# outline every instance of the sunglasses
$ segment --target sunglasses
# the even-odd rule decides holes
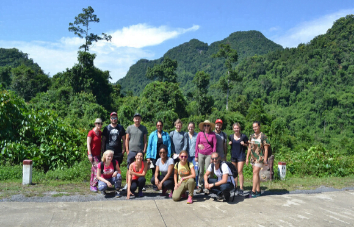
[[[204,127],[210,127],[210,125],[204,125]]]
[[[180,158],[185,159],[183,158],[187,158],[187,156],[180,156]]]
[[[117,117],[113,117],[110,119],[114,120],[117,120]]]
[[[211,160],[218,160],[218,158],[211,158]]]
[[[101,123],[95,122],[97,123],[94,124],[101,125],[103,124]]]

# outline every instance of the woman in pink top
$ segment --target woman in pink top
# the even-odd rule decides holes
[[[89,132],[87,138],[87,142],[88,158],[92,165],[91,166],[90,190],[94,192],[97,192],[97,188],[98,180],[96,174],[97,176],[97,165],[100,161],[101,157],[101,136],[102,120],[98,117],[95,121],[95,127],[90,131]]]
[[[198,133],[196,141],[195,160],[198,164],[199,168],[199,176],[203,176],[204,174],[204,170],[207,169],[210,164],[210,160],[211,156],[212,153],[216,152],[216,149],[217,141],[215,133],[213,132],[215,125],[208,120],[204,120],[206,121],[199,123],[199,129],[202,131]],[[198,194],[202,192],[203,190],[203,177],[198,178],[198,185],[199,187],[196,193]],[[209,192],[206,188],[204,193],[208,194]]]
[[[121,171],[119,167],[118,161],[114,160],[114,163],[113,160],[113,156],[114,152],[111,150],[107,150],[103,153],[102,162],[98,163],[97,168],[98,190],[105,194],[105,191],[109,188],[107,187],[111,188],[115,187],[117,189],[121,188],[120,187],[122,177],[121,176]],[[120,195],[118,191],[116,193],[116,197],[120,197]]]
[[[142,189],[145,187],[145,183],[146,181],[145,176],[147,172],[148,167],[147,163],[143,160],[144,155],[142,151],[138,151],[135,157],[135,162],[132,163],[129,167],[129,172],[127,182],[128,187],[127,188],[127,199],[131,199],[129,198],[134,195],[135,190],[139,187],[138,192],[139,197],[143,197]]]

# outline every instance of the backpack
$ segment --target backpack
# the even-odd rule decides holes
[[[190,172],[190,164],[188,160],[187,162],[187,166]],[[176,165],[178,170],[178,166],[179,162],[178,160],[175,164],[175,168],[176,167]],[[178,176],[178,173],[177,174]],[[195,178],[194,179],[195,181]]]

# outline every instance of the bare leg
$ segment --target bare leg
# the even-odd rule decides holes
[[[252,190],[253,192],[260,191],[260,183],[259,172],[261,168],[254,166],[253,167],[253,185]]]
[[[245,162],[239,162],[237,163],[238,175],[240,185],[240,189],[243,190],[244,181],[243,170],[243,169]]]
[[[235,185],[235,189],[237,189],[237,181],[238,177],[236,177],[235,179],[234,177]],[[237,170],[238,166],[237,168],[237,163],[236,162],[232,162],[232,163],[236,168]],[[240,186],[241,186],[241,185],[240,184]]]

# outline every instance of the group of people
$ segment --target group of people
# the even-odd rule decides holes
[[[163,195],[168,196],[175,201],[185,198],[189,204],[193,202],[193,196],[195,188],[197,194],[202,193],[208,194],[211,192],[216,194],[218,200],[228,200],[233,189],[238,195],[243,195],[243,185],[244,181],[243,172],[244,163],[249,164],[250,158],[253,168],[253,187],[249,197],[261,196],[259,172],[263,166],[267,164],[268,150],[270,143],[266,135],[260,131],[260,122],[253,122],[254,133],[249,138],[241,132],[241,127],[238,122],[233,125],[234,134],[228,136],[222,130],[223,121],[219,118],[213,123],[206,119],[198,125],[200,132],[195,132],[195,125],[192,121],[188,123],[188,132],[182,131],[182,121],[178,118],[175,123],[175,130],[169,133],[163,131],[163,122],[159,120],[156,124],[156,130],[151,133],[147,139],[148,132],[145,126],[141,125],[142,116],[137,112],[133,117],[134,124],[128,126],[126,131],[118,122],[117,113],[113,111],[110,115],[110,124],[105,127],[101,133],[102,120],[98,118],[95,122],[95,126],[88,134],[87,140],[88,158],[92,165],[91,169],[90,190],[95,192],[100,191],[104,193],[111,188],[116,188],[116,197],[120,196],[119,189],[126,190],[127,199],[137,196],[142,197],[146,181],[145,175],[150,168],[152,172],[151,182],[155,191],[161,190]],[[127,153],[127,164],[126,183],[125,187],[121,188],[122,177],[120,167],[125,153]],[[238,177],[234,178],[231,167],[226,160],[228,147],[230,145],[231,161],[238,173]],[[239,189],[237,189],[237,181],[239,181]],[[215,180],[212,175],[217,176]]]

